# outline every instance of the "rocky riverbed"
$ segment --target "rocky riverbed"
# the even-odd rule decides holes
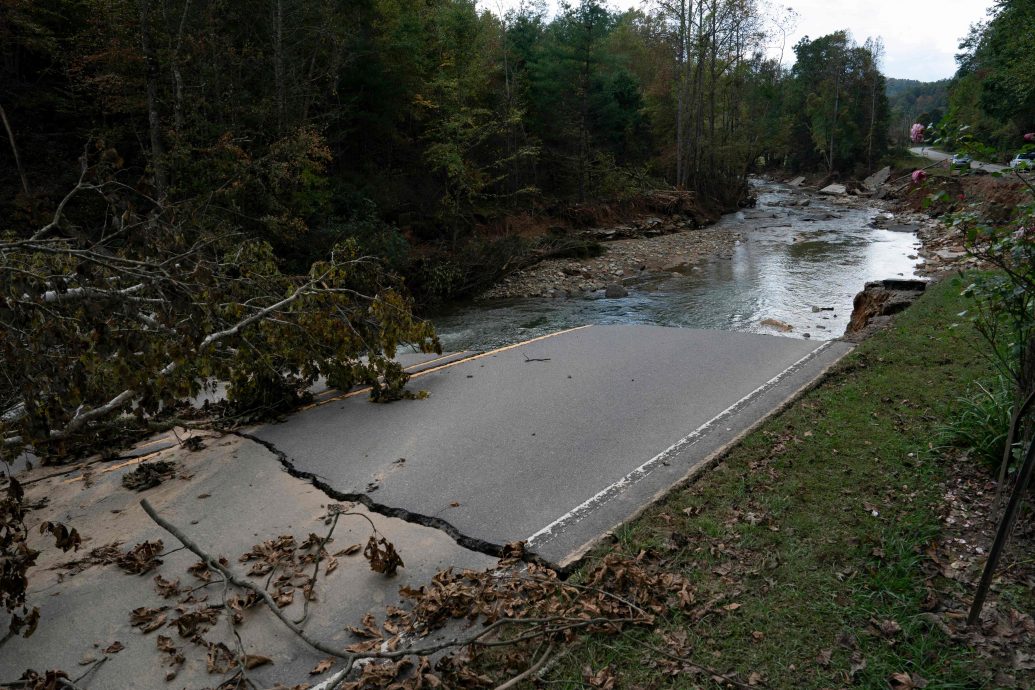
[[[612,297],[625,296],[625,285],[649,273],[689,271],[697,262],[716,256],[728,258],[741,237],[738,232],[715,228],[693,228],[690,221],[663,221],[648,218],[643,224],[663,223],[655,236],[630,238],[604,242],[604,254],[600,257],[584,259],[550,259],[510,275],[481,295],[482,299],[517,297],[577,297],[590,293],[606,291]],[[605,239],[607,234],[627,232],[628,225],[615,228],[590,231],[593,235]]]

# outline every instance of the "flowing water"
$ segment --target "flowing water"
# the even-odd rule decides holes
[[[785,336],[830,339],[842,336],[851,314],[853,297],[867,281],[891,278],[913,278],[919,244],[913,231],[875,227],[874,222],[882,212],[879,208],[850,206],[813,192],[808,207],[784,205],[809,197],[809,193],[781,184],[755,179],[756,207],[725,216],[717,225],[697,231],[736,230],[742,237],[730,258],[713,258],[680,273],[651,274],[628,286],[628,297],[607,299],[602,293],[569,299],[527,298],[471,302],[432,317],[446,350],[486,349],[585,324],[642,324],[774,333],[780,332],[762,322],[770,318],[792,326]]]

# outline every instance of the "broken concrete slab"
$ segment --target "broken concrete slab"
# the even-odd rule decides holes
[[[791,180],[788,184],[796,187],[801,186],[804,182],[806,178],[802,175]]]
[[[179,598],[162,599],[152,581],[157,574],[186,588],[198,587],[195,602],[185,608],[222,606],[223,590],[218,577],[209,586],[186,571],[198,559],[146,516],[137,502],[145,495],[158,511],[214,556],[226,556],[229,566],[243,576],[250,566],[237,561],[256,544],[288,534],[300,543],[312,532],[323,538],[329,529],[324,519],[330,499],[312,484],[288,475],[277,456],[261,445],[237,436],[205,438],[206,448],[196,452],[171,447],[152,457],[176,464],[176,476],[143,493],[123,489],[121,477],[139,466],[140,459],[113,464],[98,463],[61,476],[55,468],[41,468],[22,474],[28,502],[46,499],[46,505],[29,513],[32,545],[42,551],[37,566],[30,570],[29,602],[41,608],[40,628],[29,639],[13,638],[0,649],[0,682],[16,678],[26,669],[63,668],[75,677],[87,658],[101,659],[104,649],[118,641],[123,647],[83,681],[93,690],[163,686],[168,667],[155,646],[160,634],[182,651],[186,661],[169,687],[215,687],[226,676],[207,673],[206,649],[178,635],[176,627],[164,626],[146,635],[130,625],[130,611],[139,607],[170,607],[164,614],[172,621]],[[328,574],[321,571],[304,628],[315,638],[342,648],[357,641],[344,627],[359,624],[363,615],[399,601],[400,586],[421,587],[437,572],[448,567],[483,569],[494,565],[497,559],[465,549],[439,530],[376,514],[357,504],[348,510],[357,516],[341,516],[328,552],[367,542],[372,530],[365,515],[397,549],[405,564],[392,579],[372,571],[362,555],[338,556],[338,567]],[[246,653],[269,657],[272,662],[248,672],[260,688],[282,683],[290,686],[312,677],[308,673],[325,655],[311,649],[260,605],[246,611],[238,628]],[[155,538],[163,541],[162,565],[143,575],[126,574],[114,565],[81,563],[97,547],[119,542],[122,550]],[[85,541],[78,552],[60,553],[38,535],[38,524],[51,519],[76,527]],[[204,635],[206,640],[236,648],[222,615]],[[300,617],[303,597],[301,587],[284,610],[291,619]],[[266,577],[252,579],[262,586]]]
[[[890,177],[891,171],[890,167],[885,167],[863,180],[863,184],[868,190],[875,191],[883,185]]]
[[[831,184],[819,190],[819,193],[830,195],[844,195],[848,192],[846,186],[842,184]]]
[[[946,249],[938,249],[933,252],[933,255],[944,261],[952,261],[959,258],[967,256],[966,250],[962,249],[958,250]]]

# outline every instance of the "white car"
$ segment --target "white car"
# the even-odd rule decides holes
[[[1010,167],[1013,169],[1022,169],[1035,170],[1035,152],[1029,152],[1025,153],[1018,153],[1010,162]]]

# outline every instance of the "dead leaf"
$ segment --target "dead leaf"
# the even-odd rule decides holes
[[[181,589],[179,585],[179,580],[173,581],[167,580],[160,575],[156,575],[154,579],[155,587],[156,591],[164,598],[168,598],[177,596],[181,593]]]
[[[1014,670],[1022,671],[1027,670],[1035,670],[1035,655],[1026,653],[1018,649],[1014,651],[1012,663]]]
[[[219,609],[204,606],[192,610],[186,611],[171,621],[177,628],[180,636],[189,639],[195,639],[208,630],[209,627],[218,621],[220,614]],[[184,611],[180,607],[177,611]]]
[[[398,567],[404,567],[404,563],[397,553],[393,544],[383,537],[378,540],[375,535],[371,535],[363,553],[373,571],[381,573],[387,576],[395,576]]]
[[[866,669],[867,665],[866,659],[865,659],[860,652],[856,651],[851,655],[851,663],[849,671],[849,675],[852,679],[859,673]]]
[[[209,674],[224,674],[236,665],[236,660],[234,655],[225,644],[221,643],[210,643],[208,647],[207,660],[207,669]]]
[[[376,620],[371,613],[366,613],[362,620],[362,628],[358,628],[354,626],[347,626],[347,629],[355,635],[365,638],[380,640],[384,637],[382,633],[376,624]]]
[[[294,587],[281,587],[275,597],[274,596],[278,608],[283,608],[289,605],[293,602],[294,592]]]
[[[828,649],[827,650],[823,650],[817,655],[816,659],[816,663],[822,667],[827,668],[830,666],[832,654],[832,650]]]
[[[122,651],[125,647],[121,642],[115,641],[103,650],[105,654],[114,654]]]
[[[214,576],[214,572],[208,568],[205,562],[199,561],[187,569],[190,574],[199,579],[205,582],[210,582]]]
[[[159,635],[156,640],[156,645],[158,650],[165,655],[164,663],[172,668],[164,675],[167,682],[173,680],[176,676],[180,667],[185,663],[185,657],[174,644],[171,638],[165,636]]]
[[[892,690],[912,690],[913,686],[912,681],[908,673],[894,673],[889,677],[888,682]]]
[[[335,660],[332,658],[326,658],[317,663],[317,665],[308,673],[311,675],[318,675],[326,672],[335,665]]]
[[[116,564],[126,572],[134,574],[145,574],[163,563],[158,557],[163,553],[163,543],[160,539],[153,541],[146,541],[136,545],[117,559]]]
[[[354,555],[358,553],[362,550],[362,544],[353,544],[333,554],[333,556],[350,556]]]
[[[264,665],[273,663],[271,658],[259,655],[246,654],[243,659],[243,664],[246,670],[250,670]]]
[[[896,621],[889,619],[885,619],[878,624],[878,629],[883,636],[889,638],[894,636],[903,631],[901,627]]]
[[[76,529],[69,530],[64,524],[46,521],[41,524],[39,530],[39,534],[51,533],[55,539],[55,546],[66,552],[71,549],[77,551],[82,541],[80,536]]]
[[[615,686],[616,679],[610,667],[605,667],[594,673],[591,667],[587,665],[583,670],[583,679],[590,687],[597,688],[601,690],[612,690]]]
[[[155,630],[165,624],[166,620],[166,614],[162,612],[168,607],[154,608],[139,607],[131,612],[130,621],[132,626],[140,628],[142,632],[146,634]]]

